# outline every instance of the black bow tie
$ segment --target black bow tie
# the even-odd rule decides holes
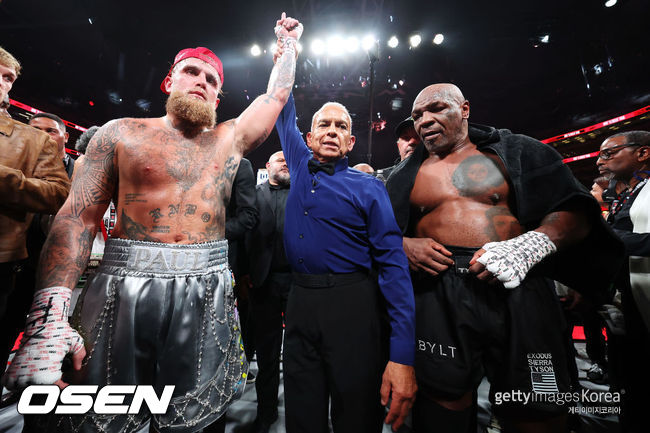
[[[311,174],[315,174],[319,171],[322,171],[329,175],[333,175],[335,172],[335,162],[321,163],[315,160],[311,159],[308,162],[308,169]]]

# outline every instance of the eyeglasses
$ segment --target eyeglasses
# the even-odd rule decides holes
[[[623,148],[627,147],[636,146],[641,146],[640,144],[634,143],[626,143],[628,144],[624,144],[615,146],[599,151],[598,156],[598,158],[605,160],[609,160],[610,159]]]

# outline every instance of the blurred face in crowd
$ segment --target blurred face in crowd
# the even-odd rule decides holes
[[[0,101],[4,101],[11,89],[17,77],[16,71],[12,68],[4,65],[0,63]]]
[[[307,145],[312,149],[315,159],[321,162],[330,162],[338,160],[342,158],[352,150],[356,139],[351,133],[351,119],[346,109],[338,104],[325,104],[316,114],[313,119],[311,131],[307,133]]]
[[[52,119],[44,117],[37,117],[29,121],[29,125],[46,133],[57,143],[58,149],[62,159],[65,154],[65,145],[68,141],[69,135],[58,122]]]
[[[435,84],[424,88],[416,98],[414,102],[411,116],[414,121],[414,128],[429,152],[433,154],[445,154],[450,152],[455,146],[463,141],[467,135],[467,120],[469,116],[469,103],[455,85],[449,84]]]
[[[269,183],[272,185],[288,185],[290,182],[290,176],[286,162],[282,151],[273,154],[270,158],[266,165],[267,170],[269,174]]]
[[[603,142],[600,148],[600,154],[596,163],[598,167],[599,171],[602,175],[611,175],[615,179],[627,182],[633,177],[635,171],[642,169],[649,159],[650,149],[648,146],[641,146],[635,143],[629,143],[627,137],[623,136],[615,136],[607,139]]]
[[[187,58],[176,65],[170,77],[165,79],[165,87],[169,94],[167,105],[167,111],[182,120],[196,127],[213,127],[216,121],[216,110],[219,100],[218,96],[221,89],[221,83],[216,69],[208,63],[196,58]]]
[[[400,161],[405,159],[412,154],[414,150],[420,142],[420,138],[413,127],[405,127],[400,133],[397,143],[398,150],[400,157]]]

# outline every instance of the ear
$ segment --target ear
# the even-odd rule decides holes
[[[270,164],[268,161],[265,165],[266,169],[268,170],[270,166]]]
[[[311,132],[307,132],[306,137],[306,142],[307,146],[311,149],[312,148],[311,143],[312,138],[312,134]]]
[[[645,163],[650,162],[650,146],[645,146],[645,145],[639,147],[639,153],[638,160],[641,162]]]
[[[64,135],[65,140],[64,143],[67,143],[69,138],[69,134],[67,131]]]
[[[470,114],[470,109],[469,102],[470,101],[466,100],[461,104],[461,108],[462,118],[464,119],[468,119]]]
[[[172,86],[171,79],[171,75],[168,75],[164,80],[164,87],[167,94],[171,93],[171,84]]]
[[[349,146],[348,153],[352,151],[354,147],[356,141],[356,137],[352,135],[351,137],[350,135],[350,141]]]
[[[221,99],[217,98],[215,104],[215,109],[218,107],[220,100]]]

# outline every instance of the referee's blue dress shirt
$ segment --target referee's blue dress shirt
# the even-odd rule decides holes
[[[415,345],[415,317],[414,298],[407,259],[403,250],[401,233],[397,225],[386,190],[382,182],[367,174],[349,168],[347,156],[336,162],[335,173],[331,176],[321,171],[311,175],[307,163],[312,157],[312,152],[306,145],[296,124],[295,102],[291,95],[276,123],[284,154],[291,176],[291,186],[285,213],[284,243],[288,261],[295,272],[311,274],[346,273],[370,270],[375,263],[379,273],[379,287],[386,300],[392,328],[390,342],[390,361],[413,366]]]

